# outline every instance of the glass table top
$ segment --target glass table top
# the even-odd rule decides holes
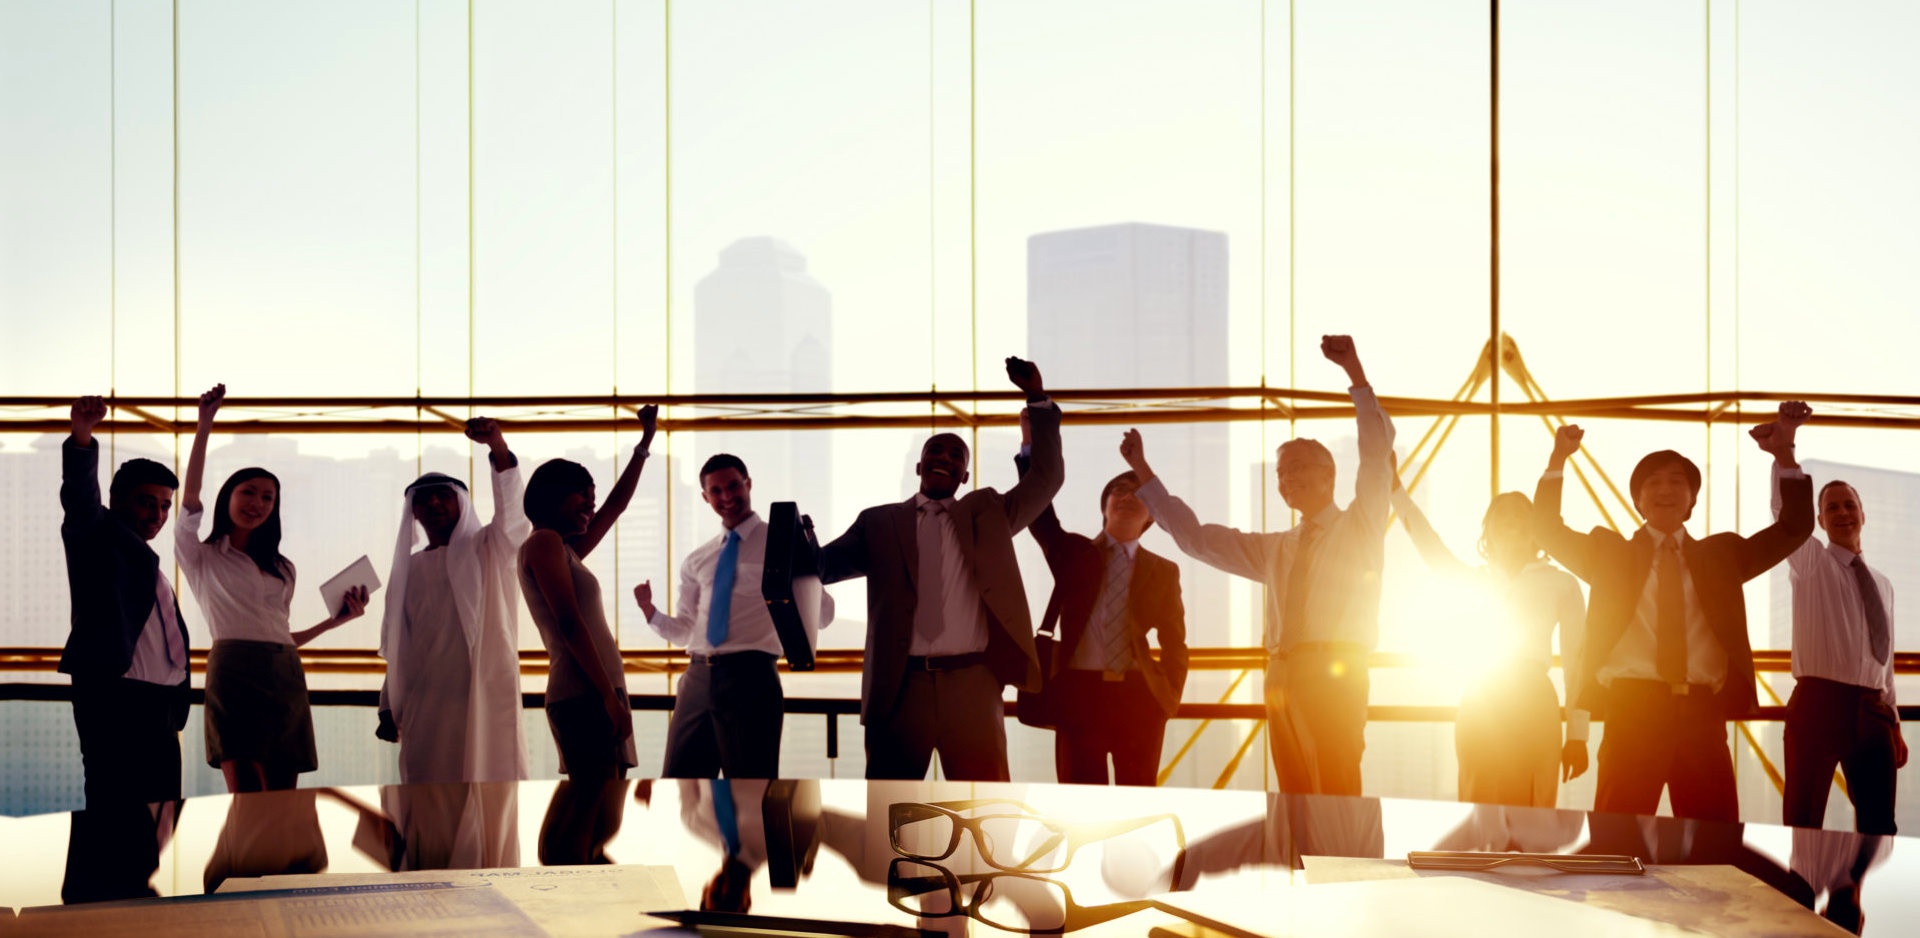
[[[1660,920],[1714,934],[1835,934],[1832,924],[1880,935],[1920,934],[1920,847],[1911,839],[1778,827],[1411,800],[1182,789],[933,782],[640,780],[599,785],[552,781],[306,789],[0,820],[0,906],[27,912],[0,920],[0,933],[108,933],[109,901],[291,887],[359,886],[380,879],[467,885],[484,880],[451,871],[521,868],[515,887],[567,899],[531,916],[528,934],[680,934],[644,911],[709,908],[785,917],[902,925],[944,934],[1058,933],[1198,935],[1166,906],[1226,908],[1276,934],[1321,933],[1314,897],[1341,896],[1340,922],[1374,921],[1350,933],[1390,933],[1395,906],[1397,881],[1459,876],[1512,888],[1491,897],[1559,902]],[[1432,850],[1630,855],[1646,864],[1646,876],[1559,872],[1537,865],[1458,875],[1410,870],[1407,853]],[[1520,904],[1507,911],[1521,917],[1575,908]],[[1448,920],[1429,903],[1417,914],[1443,934]]]

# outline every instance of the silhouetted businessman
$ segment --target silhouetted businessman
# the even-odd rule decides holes
[[[923,779],[937,750],[947,779],[1007,780],[1008,772],[1002,692],[1007,683],[1031,688],[1039,673],[1031,619],[1012,541],[1051,502],[1063,479],[1058,410],[1045,395],[1038,367],[1017,358],[1008,358],[1008,377],[1027,394],[1034,439],[1031,472],[1005,494],[990,488],[955,496],[968,479],[969,451],[961,437],[943,432],[925,441],[917,466],[920,491],[906,501],[864,509],[847,532],[822,548],[819,561],[823,583],[866,576],[869,612],[862,689],[868,779]]]
[[[1630,539],[1606,528],[1578,534],[1561,521],[1564,461],[1579,449],[1584,432],[1572,424],[1559,429],[1548,468],[1537,486],[1534,537],[1556,561],[1590,584],[1587,644],[1571,682],[1569,705],[1587,710],[1606,722],[1598,757],[1595,811],[1647,815],[1655,814],[1663,788],[1669,790],[1674,816],[1730,821],[1740,818],[1726,722],[1746,716],[1757,704],[1742,585],[1781,561],[1808,538],[1813,526],[1811,484],[1793,458],[1793,436],[1812,411],[1802,402],[1781,404],[1779,419],[1752,433],[1762,449],[1774,456],[1783,496],[1783,513],[1774,524],[1748,537],[1726,532],[1695,540],[1684,529],[1701,487],[1700,469],[1678,452],[1660,450],[1642,459],[1631,474],[1630,493],[1645,523]]]
[[[1050,504],[1029,528],[1040,545],[1056,582],[1046,616],[1058,618],[1060,632],[1053,660],[1040,662],[1048,672],[1049,690],[1061,702],[1055,740],[1057,780],[1064,783],[1108,784],[1108,756],[1113,762],[1112,782],[1127,785],[1155,785],[1166,723],[1178,707],[1186,678],[1188,659],[1178,566],[1138,544],[1153,519],[1137,496],[1137,474],[1127,470],[1109,481],[1100,493],[1102,531],[1094,538],[1065,531]],[[1156,633],[1162,654],[1156,660],[1148,647],[1148,632]],[[1028,465],[1024,452],[1018,464],[1023,476]]]
[[[188,714],[188,636],[172,586],[160,568],[159,557],[148,545],[166,525],[179,481],[170,469],[148,459],[128,459],[114,475],[107,507],[101,504],[97,475],[99,447],[91,432],[107,416],[107,406],[99,396],[76,400],[71,412],[71,434],[62,447],[62,541],[66,556],[71,602],[71,629],[58,669],[72,676],[72,708],[81,748],[87,805],[95,809],[119,802],[147,803],[178,800],[182,791],[179,734]]]
[[[1820,487],[1817,524],[1829,536],[1826,545],[1810,536],[1788,556],[1792,594],[1792,671],[1796,679],[1785,721],[1785,760],[1784,823],[1801,827],[1822,827],[1835,768],[1843,769],[1860,833],[1895,834],[1895,777],[1908,758],[1896,706],[1892,648],[1894,597],[1891,580],[1865,563],[1861,535],[1867,516],[1859,493],[1845,481],[1833,480]],[[1773,510],[1777,519],[1783,510],[1783,470],[1775,464]]]
[[[1346,371],[1356,411],[1360,460],[1354,500],[1346,511],[1333,504],[1335,465],[1327,448],[1312,439],[1294,439],[1278,447],[1278,494],[1303,518],[1301,525],[1279,533],[1246,532],[1218,524],[1202,524],[1185,502],[1171,495],[1147,463],[1139,431],[1128,430],[1120,451],[1141,481],[1138,496],[1183,552],[1222,570],[1264,584],[1267,599],[1263,621],[1266,652],[1265,692],[1270,745],[1283,792],[1359,795],[1369,688],[1369,655],[1377,643],[1380,578],[1391,491],[1393,426],[1376,400],[1350,336],[1324,336],[1321,353]]]

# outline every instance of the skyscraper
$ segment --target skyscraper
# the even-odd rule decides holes
[[[1064,388],[1221,386],[1228,383],[1228,247],[1224,233],[1152,224],[1131,223],[1037,234],[1028,239],[1028,345],[1051,386]],[[1157,425],[1146,430],[1147,447],[1154,469],[1206,521],[1228,521],[1230,475],[1227,428],[1222,423],[1184,426]],[[1190,645],[1220,645],[1259,642],[1258,627],[1229,629],[1226,575],[1176,553],[1171,557],[1180,563]],[[1064,442],[1069,476],[1056,501],[1069,525],[1095,504],[1105,481],[1125,468],[1117,454],[1118,432],[1082,435],[1069,432]]]
[[[807,273],[806,258],[782,240],[764,236],[740,239],[721,251],[718,267],[700,280],[695,289],[695,393],[808,393],[831,391],[832,310],[830,293]],[[695,453],[683,454],[695,470],[713,453],[730,452],[744,459],[754,480],[757,509],[773,501],[795,500],[822,531],[834,530],[830,517],[832,459],[829,433],[755,431],[701,433]]]

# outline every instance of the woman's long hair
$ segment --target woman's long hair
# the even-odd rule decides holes
[[[1482,532],[1477,545],[1480,556],[1489,561],[1491,546],[1488,534],[1493,519],[1501,510],[1517,510],[1523,512],[1530,519],[1533,508],[1531,500],[1524,494],[1516,491],[1502,492],[1491,501],[1483,517]],[[1544,559],[1546,555],[1544,550],[1528,536],[1528,543],[1534,560]]]
[[[263,572],[285,581],[285,568],[291,566],[290,562],[279,553],[282,531],[280,515],[281,493],[280,480],[265,468],[249,467],[233,473],[222,485],[214,504],[214,521],[211,533],[204,542],[213,545],[234,529],[229,507],[233,492],[240,485],[248,481],[263,478],[274,482],[275,494],[272,507],[266,520],[251,532],[244,551]]]

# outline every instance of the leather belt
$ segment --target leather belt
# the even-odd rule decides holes
[[[954,671],[985,663],[987,659],[985,652],[976,652],[956,655],[936,656],[919,656],[909,655],[906,660],[906,668],[911,671]]]
[[[689,653],[689,658],[692,663],[710,667],[731,664],[751,664],[773,659],[778,657],[767,652],[751,650],[723,653]]]

